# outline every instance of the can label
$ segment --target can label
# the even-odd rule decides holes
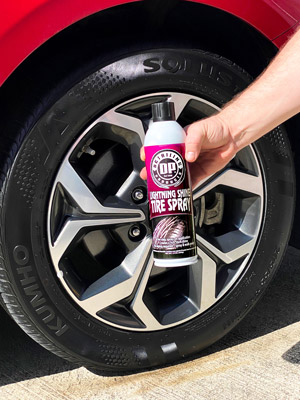
[[[193,220],[193,212],[192,193],[188,165],[184,159],[185,147],[184,143],[179,144],[149,146],[145,147],[148,193],[149,205],[153,231],[153,241],[152,245],[155,258],[163,259],[192,257],[197,254],[196,247],[195,232]]]

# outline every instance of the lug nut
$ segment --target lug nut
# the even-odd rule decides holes
[[[139,236],[141,232],[139,228],[137,227],[133,227],[130,232],[130,233],[132,237],[137,237]]]
[[[143,189],[135,189],[132,195],[133,199],[136,201],[140,201],[144,199],[144,194],[142,190]]]

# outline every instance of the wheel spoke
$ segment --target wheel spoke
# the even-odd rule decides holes
[[[132,294],[139,279],[144,270],[146,265],[148,265],[149,253],[151,249],[151,240],[148,236],[136,249],[129,254],[127,256],[120,265],[109,272],[88,287],[81,297],[80,305],[90,314],[94,315],[99,311],[127,297]]]
[[[60,183],[73,199],[81,209],[84,213],[102,213],[104,208],[99,201],[90,190],[68,161],[65,161],[60,170],[58,175],[56,179],[56,184]]]
[[[151,254],[142,278],[138,287],[136,291],[135,296],[130,306],[132,310],[138,317],[145,326],[146,329],[149,330],[161,329],[162,326],[150,311],[144,302],[143,297],[146,287],[153,265],[153,254]]]
[[[205,253],[200,249],[198,249],[199,260],[198,263],[189,267],[189,292],[186,301],[190,303],[191,307],[195,312],[204,311],[208,308],[215,302],[216,280],[216,263]],[[144,324],[146,329],[149,330],[161,329],[164,324],[159,323],[144,302],[143,297],[145,290],[153,264],[151,259],[149,262],[131,305],[131,308]],[[164,317],[165,322],[167,322],[173,314],[177,312],[176,309],[171,309]],[[182,304],[177,306],[180,310]]]
[[[141,179],[138,173],[139,172],[133,171],[123,183],[116,194],[117,197],[121,197],[125,194],[132,191],[135,188],[141,184]]]
[[[100,218],[79,219],[68,219],[61,230],[58,236],[54,242],[51,246],[51,252],[54,264],[58,265],[61,258],[74,239],[81,229],[87,228],[91,228],[99,226],[106,226],[120,224],[127,224],[137,222],[144,220],[144,216],[131,212],[135,210],[128,210],[128,213],[124,213],[124,212],[119,215],[114,214],[113,216],[109,215],[109,216],[104,215]]]
[[[236,189],[254,194],[261,196],[262,195],[261,182],[261,177],[252,175],[232,169],[228,169],[223,172],[219,174],[214,176],[210,181],[206,180],[200,185],[198,187],[194,192],[193,198],[195,200],[220,185]]]
[[[189,297],[193,302],[197,308],[202,312],[211,306],[215,301],[216,297],[215,293],[216,289],[216,263],[204,252],[198,248],[199,259],[197,263],[189,267]]]
[[[59,182],[85,214],[95,214],[92,216],[69,218],[64,224],[55,241],[51,245],[51,251],[54,263],[58,266],[59,261],[79,231],[84,228],[138,222],[143,221],[145,217],[142,211],[138,209],[111,207],[103,206],[100,202],[94,195],[74,169],[68,161],[66,161],[60,171],[56,180],[56,184]]]
[[[101,214],[107,215],[112,214],[125,214],[128,218],[132,214],[140,216],[140,220],[144,220],[144,215],[140,210],[136,209],[130,209],[114,207],[109,207],[103,206],[100,202],[94,195],[81,178],[70,164],[69,162],[65,162],[59,173],[55,183],[60,183],[73,199],[81,209],[84,213]]]
[[[200,235],[196,235],[196,237],[197,241],[203,245],[205,249],[206,249],[226,264],[229,264],[251,253],[255,244],[256,239],[254,238],[240,245],[239,245],[234,249],[228,252],[224,252],[219,249],[215,246],[210,243],[202,237]],[[232,242],[234,243],[234,239]]]
[[[144,143],[145,133],[143,125],[140,119],[124,114],[121,113],[114,110],[111,110],[106,113],[100,118],[99,122],[102,122],[117,126],[134,132],[137,133],[140,138],[140,140],[142,144]]]
[[[176,119],[178,119],[180,115],[189,102],[189,101],[193,99],[194,97],[190,95],[182,93],[172,93],[169,99],[170,101],[174,102],[175,108],[175,115]]]

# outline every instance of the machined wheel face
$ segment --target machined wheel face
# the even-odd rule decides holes
[[[85,314],[114,327],[132,331],[156,331],[173,327],[194,318],[207,310],[222,298],[242,275],[254,252],[264,219],[264,179],[258,156],[252,146],[240,151],[232,161],[220,172],[199,183],[193,194],[199,261],[194,265],[178,268],[160,268],[153,265],[146,185],[139,177],[140,165],[139,153],[151,116],[151,104],[158,101],[167,100],[174,101],[177,121],[183,126],[201,118],[212,115],[219,108],[206,100],[189,94],[174,92],[159,92],[133,98],[107,111],[88,126],[68,152],[58,169],[49,201],[47,231],[50,254],[56,274],[66,292]]]

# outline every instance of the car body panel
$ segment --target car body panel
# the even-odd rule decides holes
[[[0,75],[0,86],[17,66],[31,53],[42,44],[57,33],[76,22],[90,15],[108,8],[135,1],[136,0],[87,0],[83,1],[79,0],[14,0],[10,2],[5,0],[0,4],[0,56],[1,60]]]
[[[221,9],[238,17],[254,27],[271,40],[275,39],[278,36],[289,29],[299,21],[300,17],[300,3],[298,0],[298,9],[295,17],[286,12],[283,6],[277,4],[272,0],[243,0],[245,1],[235,0],[226,1],[218,0],[205,0],[207,1],[196,0],[196,2],[206,4]],[[280,2],[284,4],[284,1]]]
[[[287,41],[292,35],[292,34],[296,32],[296,30],[300,27],[300,23],[298,23],[295,25],[290,29],[279,36],[273,40],[273,43],[279,48],[281,48]]]
[[[0,55],[1,59],[0,76],[0,86],[19,64],[41,45],[57,33],[76,22],[88,16],[108,8],[137,1],[138,0],[87,0],[83,2],[79,0],[15,0],[11,2],[4,0],[0,6]],[[279,47],[288,39],[288,34],[280,36],[295,27],[300,18],[300,0],[289,0],[289,2],[282,0],[229,0],[187,0],[221,9],[242,19],[254,27]]]

